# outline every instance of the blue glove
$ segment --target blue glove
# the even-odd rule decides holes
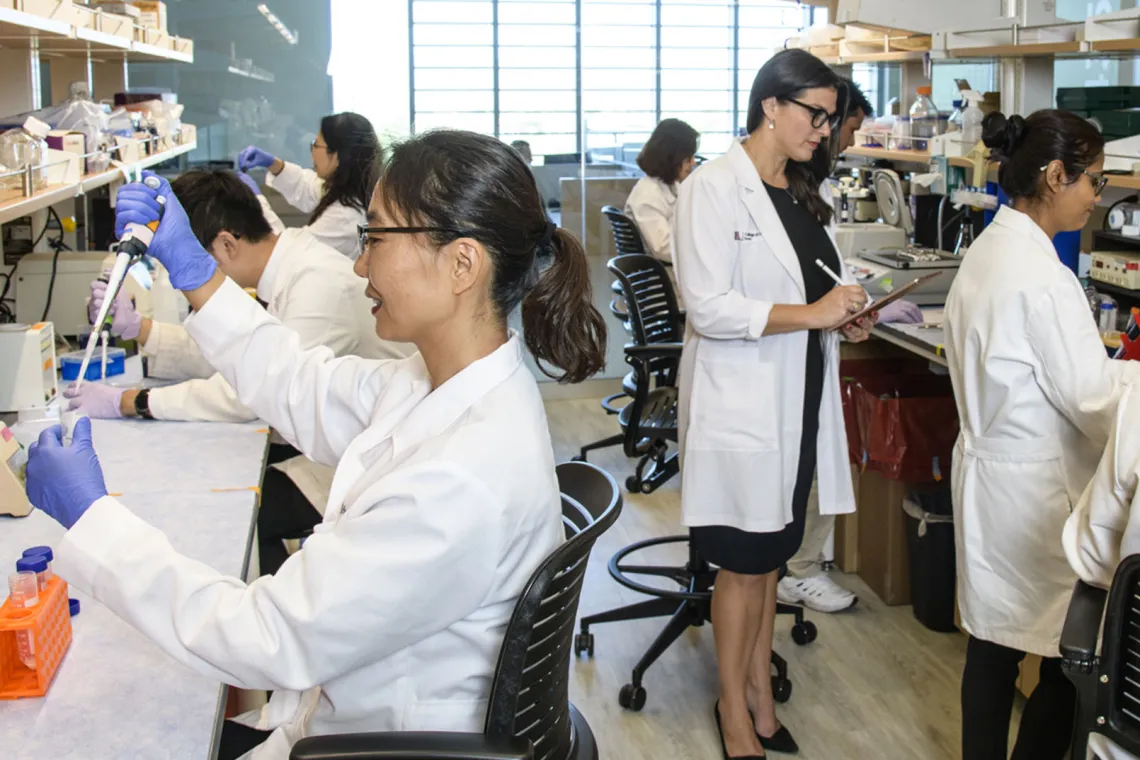
[[[44,430],[29,450],[26,471],[26,488],[30,502],[69,530],[95,501],[108,494],[98,458],[92,445],[90,420],[82,416],[74,425],[71,446],[62,445],[62,428],[58,425]]]
[[[905,323],[920,324],[924,322],[924,316],[920,307],[911,302],[900,299],[885,306],[878,314],[878,323]]]
[[[262,194],[262,190],[256,181],[248,174],[243,171],[238,173],[237,176],[241,181],[244,184],[253,192],[255,196]]]
[[[166,180],[159,177],[160,185],[156,190],[141,183],[129,183],[118,190],[115,212],[115,235],[120,238],[126,225],[132,223],[144,225],[161,220],[147,252],[163,264],[167,270],[173,287],[185,291],[197,289],[211,278],[217,267],[215,260],[206,252],[193,233],[187,216]],[[144,177],[157,176],[150,172],[143,172]],[[158,201],[159,196],[165,198],[165,206]]]
[[[240,171],[245,172],[252,168],[268,168],[272,166],[276,159],[273,155],[255,146],[251,145],[240,151],[238,158],[238,167]]]

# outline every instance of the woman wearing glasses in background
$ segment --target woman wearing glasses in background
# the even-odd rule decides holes
[[[953,459],[952,485],[957,552],[958,598],[963,626],[970,635],[962,687],[963,757],[972,760],[1005,760],[1018,665],[1028,652],[1043,656],[1039,684],[1026,704],[1012,757],[1016,759],[1061,760],[1070,744],[1076,693],[1061,671],[1058,640],[1076,577],[1062,549],[1063,526],[1093,474],[1106,443],[1123,384],[1140,373],[1140,364],[1110,361],[1091,317],[1087,298],[1074,273],[1061,264],[1051,240],[1059,232],[1084,228],[1103,188],[1104,137],[1087,121],[1066,111],[1041,110],[1026,118],[991,113],[984,123],[984,141],[1000,164],[999,183],[1011,199],[969,249],[947,298],[945,317],[947,359],[962,427]]]
[[[246,173],[253,168],[267,168],[266,184],[281,193],[287,202],[302,212],[311,213],[307,229],[319,240],[354,260],[359,254],[357,227],[366,223],[366,211],[377,176],[377,162],[380,152],[380,143],[370,122],[358,114],[346,112],[323,117],[316,139],[310,145],[313,169],[305,169],[296,164],[286,162],[255,146],[246,147],[238,156],[239,177],[259,196],[268,221],[276,234],[285,227],[265,199],[256,182]]]
[[[770,678],[770,667],[778,569],[797,551],[802,540],[809,494],[818,463],[819,502],[822,515],[855,510],[838,379],[838,336],[863,341],[872,325],[869,319],[840,330],[839,325],[865,305],[866,295],[848,276],[829,232],[835,218],[810,164],[846,104],[841,82],[826,64],[803,50],[785,50],[772,57],[759,72],[751,90],[747,123],[749,135],[681,184],[674,219],[674,264],[689,317],[680,374],[680,440],[683,454],[682,511],[694,548],[719,569],[711,601],[721,691],[714,712],[726,758],[762,758],[765,750],[795,752],[797,743],[776,717]],[[816,260],[844,279],[838,285]]]

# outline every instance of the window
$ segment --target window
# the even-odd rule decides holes
[[[777,0],[409,0],[412,28],[412,131],[445,126],[485,131],[506,141],[527,140],[536,156],[575,153],[584,145],[592,154],[630,163],[657,123],[668,116],[685,120],[701,133],[701,152],[707,155],[722,153],[746,120],[747,101],[753,78],[762,64],[804,25],[825,20],[825,12]]]

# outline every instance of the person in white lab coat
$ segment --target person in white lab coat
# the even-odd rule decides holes
[[[364,117],[350,111],[322,117],[319,132],[310,145],[313,169],[305,169],[291,162],[286,162],[255,146],[247,146],[238,156],[238,169],[244,173],[256,168],[266,168],[266,184],[280,192],[288,203],[304,213],[312,213],[307,228],[317,239],[353,260],[359,255],[359,241],[355,228],[366,223],[366,210],[376,177],[376,168],[381,152],[379,140],[370,122]],[[262,195],[258,195],[274,232],[278,232],[285,226]]]
[[[798,550],[802,538],[808,494],[818,466],[820,511],[827,515],[855,510],[838,379],[838,326],[865,305],[866,293],[851,282],[834,247],[832,208],[820,194],[822,179],[807,164],[837,121],[839,79],[824,62],[801,50],[782,50],[759,71],[750,94],[747,125],[750,135],[681,184],[674,221],[674,261],[689,316],[680,370],[679,428],[682,457],[682,517],[695,549],[720,568],[713,591],[712,616],[720,679],[720,698],[715,712],[727,758],[760,757],[764,749],[795,752],[796,742],[776,717],[770,682],[770,662],[778,569]],[[842,331],[849,340],[865,340],[872,324],[868,318]],[[816,263],[819,259],[845,282],[839,286]]]
[[[1130,383],[1122,394],[1108,443],[1094,476],[1065,524],[1062,543],[1070,565],[1084,582],[1100,588],[1109,589],[1121,560],[1140,552],[1140,426],[1140,392]],[[1094,733],[1089,736],[1087,759],[1092,760],[1137,760],[1135,756],[1102,735]]]
[[[337,356],[352,355],[373,359],[402,358],[414,353],[414,346],[379,339],[370,311],[371,303],[360,287],[351,262],[301,228],[272,233],[258,203],[233,172],[200,170],[184,173],[171,184],[190,221],[195,237],[215,258],[223,272],[243,288],[255,289],[270,314],[298,333],[302,349],[325,345]],[[103,418],[142,416],[146,419],[237,422],[257,420],[257,415],[240,401],[232,386],[206,360],[183,326],[142,319],[123,290],[113,306],[112,333],[127,339],[138,339],[148,357],[149,376],[184,382],[143,391],[91,382],[65,391],[73,410]],[[334,468],[313,462],[286,445],[274,445],[262,487],[262,503],[258,517],[259,557],[262,573],[274,573],[287,557],[283,539],[302,537],[322,520]],[[106,284],[94,281],[89,312],[93,320],[102,304]]]
[[[1110,360],[1093,321],[1084,291],[1073,273],[1059,261],[1051,240],[1059,231],[1083,229],[1103,189],[1103,137],[1088,121],[1068,112],[1043,109],[1026,118],[990,114],[984,123],[984,141],[1000,164],[999,180],[1013,207],[1002,207],[965,256],[948,296],[945,313],[946,353],[962,430],[954,451],[951,481],[957,556],[957,592],[963,627],[970,635],[962,685],[963,757],[1005,760],[1018,665],[1028,652],[1042,656],[1041,678],[1023,713],[1012,758],[1062,759],[1070,742],[1076,692],[1060,670],[1059,640],[1075,577],[1060,543],[1063,527],[1103,451],[1124,378],[1140,372],[1140,365]]]
[[[245,747],[223,735],[223,759],[250,749],[255,760],[283,760],[301,736],[362,731],[481,730],[503,633],[527,578],[564,538],[551,439],[537,383],[523,358],[527,349],[560,381],[580,382],[605,365],[605,326],[593,304],[587,258],[576,238],[546,222],[535,180],[514,150],[492,137],[445,129],[421,135],[393,148],[374,193],[357,272],[374,304],[376,331],[383,340],[415,343],[420,352],[402,361],[337,357],[326,347],[303,349],[298,338],[221,273],[196,239],[169,185],[129,184],[117,195],[116,226],[162,219],[150,248],[195,309],[186,329],[249,407],[309,457],[338,466],[324,521],[277,573],[246,584],[178,554],[165,537],[106,492],[86,418],[77,422],[72,445],[62,446],[60,428],[48,429],[29,453],[27,480],[30,501],[70,529],[55,547],[55,572],[115,611],[181,662],[220,681],[243,688],[275,690],[267,708],[247,718],[259,731]],[[521,303],[524,334],[509,331],[506,318]],[[534,263],[539,248],[551,248],[551,265],[539,274]]]

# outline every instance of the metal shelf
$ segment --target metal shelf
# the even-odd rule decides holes
[[[134,163],[95,174],[86,175],[78,182],[52,186],[29,197],[18,197],[6,201],[0,200],[0,224],[5,223],[48,207],[124,178],[126,173],[131,175],[194,150],[197,146],[195,141],[142,159]]]

